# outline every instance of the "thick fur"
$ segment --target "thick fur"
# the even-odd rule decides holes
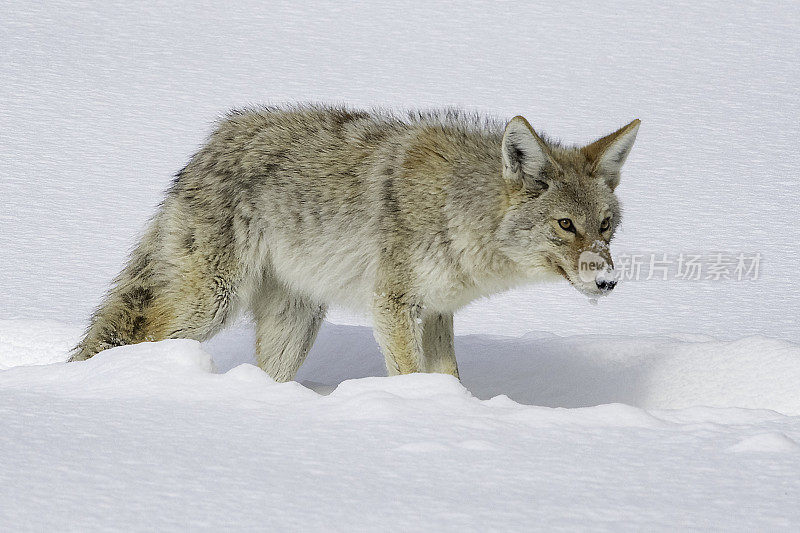
[[[84,360],[112,346],[180,337],[204,340],[215,334],[241,310],[252,312],[256,322],[258,364],[278,381],[291,380],[311,347],[328,305],[335,304],[372,313],[376,338],[384,354],[390,374],[426,371],[458,374],[453,345],[453,313],[474,299],[526,283],[560,275],[588,294],[603,293],[592,283],[586,284],[577,277],[578,254],[592,248],[612,264],[606,246],[619,220],[619,206],[613,190],[619,179],[619,169],[635,139],[637,121],[585,148],[567,148],[545,141],[519,116],[506,125],[457,112],[415,113],[405,116],[321,106],[300,106],[291,108],[261,108],[231,112],[178,175],[142,239],[95,314],[71,360]],[[565,217],[575,221],[576,233],[566,232],[556,222]],[[599,232],[605,217],[611,217],[611,230]]]

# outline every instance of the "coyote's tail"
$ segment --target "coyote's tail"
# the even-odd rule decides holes
[[[157,304],[157,296],[162,288],[154,258],[157,245],[157,237],[155,228],[151,227],[131,255],[125,267],[113,282],[111,287],[94,313],[81,341],[73,348],[69,361],[80,361],[88,359],[97,353],[108,348],[151,340],[157,340],[157,333],[153,329],[153,320]]]

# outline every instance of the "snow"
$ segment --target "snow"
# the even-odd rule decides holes
[[[800,347],[797,207],[800,203],[795,156],[800,127],[799,3],[628,3],[612,7],[569,1],[548,4],[341,2],[193,5],[90,1],[4,4],[0,40],[0,530],[283,530],[388,531],[673,530],[796,531],[800,526]],[[524,114],[536,129],[569,142],[588,142],[638,117],[643,122],[618,190],[625,213],[612,253],[676,258],[681,254],[761,254],[758,280],[685,280],[644,273],[639,281],[625,281],[595,306],[565,284],[522,288],[473,304],[455,317],[461,382],[441,374],[387,377],[366,318],[335,309],[295,382],[277,385],[253,364],[253,330],[245,320],[206,343],[178,340],[116,348],[83,363],[62,363],[170,181],[211,130],[213,119],[232,106],[316,100],[393,108],[454,105],[503,117]]]
[[[770,432],[756,435],[742,439],[739,443],[727,449],[732,452],[751,452],[784,453],[796,453],[800,452],[800,445],[795,441],[791,439],[784,434],[779,432]]]
[[[519,335],[531,330],[561,334],[618,332],[651,335],[697,333],[727,339],[759,334],[800,342],[800,328],[796,322],[800,231],[794,216],[800,200],[794,152],[800,134],[799,45],[800,2],[751,3],[733,8],[722,2],[631,2],[617,9],[567,0],[548,4],[479,2],[466,6],[410,2],[400,8],[393,2],[258,3],[248,0],[229,6],[87,1],[78,9],[71,2],[15,3],[2,18],[0,74],[0,244],[4,302],[0,318],[42,318],[79,322],[94,308],[171,181],[211,130],[213,120],[229,108],[254,103],[318,101],[398,108],[455,105],[503,117],[526,116],[535,128],[571,144],[591,141],[639,117],[642,123],[634,149],[625,164],[619,192],[625,215],[612,252],[668,254],[673,262],[679,253],[762,253],[760,276],[757,281],[654,279],[622,283],[595,308],[565,283],[521,289],[474,304],[456,318],[458,332]],[[367,325],[365,318],[340,310],[330,317],[334,322]]]
[[[511,338],[472,335],[457,338],[464,384],[450,376],[434,374],[382,377],[382,360],[368,328],[325,324],[297,382],[278,384],[249,362],[251,353],[239,351],[253,336],[244,323],[211,342],[172,340],[114,348],[82,363],[52,363],[55,353],[65,354],[79,328],[21,320],[0,322],[4,356],[24,364],[0,372],[0,451],[8,468],[0,468],[0,529],[61,530],[305,529],[398,531],[429,529],[439,531],[561,529],[672,531],[676,529],[790,530],[800,523],[800,444],[800,397],[794,392],[800,376],[800,345],[755,337],[732,342],[655,338],[526,336]],[[62,345],[37,338],[46,327],[60,333]]]

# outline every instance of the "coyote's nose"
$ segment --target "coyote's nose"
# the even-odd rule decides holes
[[[596,280],[596,284],[599,289],[606,292],[611,291],[615,287],[617,282],[614,280]]]

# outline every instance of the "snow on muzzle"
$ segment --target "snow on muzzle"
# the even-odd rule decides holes
[[[594,284],[601,293],[608,293],[616,286],[617,278],[611,258],[606,248],[600,252],[592,250],[583,251],[580,255],[578,261],[578,273],[580,280],[588,285]]]

